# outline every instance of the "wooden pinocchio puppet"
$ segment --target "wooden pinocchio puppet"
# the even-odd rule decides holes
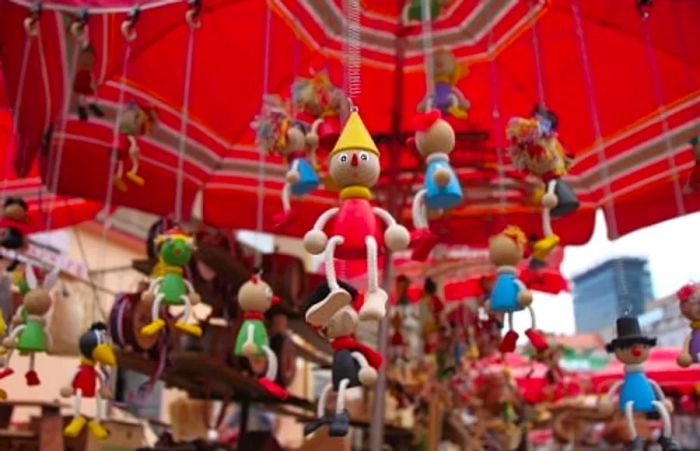
[[[25,267],[25,277],[26,287],[23,294],[23,303],[12,322],[12,327],[8,337],[4,339],[3,346],[8,349],[5,359],[5,367],[0,373],[0,378],[6,377],[14,373],[10,366],[10,361],[13,351],[16,350],[23,354],[29,355],[29,369],[25,375],[27,385],[32,386],[41,384],[35,368],[36,353],[46,353],[51,347],[51,337],[46,328],[46,321],[45,317],[52,305],[52,299],[49,292],[58,279],[60,268],[56,267],[45,276],[43,284],[39,285],[32,266],[28,263]]]
[[[686,338],[681,352],[677,358],[678,365],[682,367],[688,367],[694,363],[700,363],[700,289],[692,284],[688,284],[681,288],[676,294],[680,304],[680,310],[684,317],[691,321],[690,326],[691,332]]]
[[[656,343],[656,338],[642,335],[638,319],[633,317],[622,317],[617,319],[617,337],[607,344],[606,348],[609,353],[614,353],[617,360],[624,364],[625,372],[623,380],[615,382],[610,388],[608,392],[600,401],[600,409],[605,412],[613,412],[612,398],[619,389],[619,410],[625,415],[629,432],[632,439],[630,450],[635,451],[641,451],[645,449],[644,439],[638,436],[634,422],[635,413],[651,414],[656,413],[661,417],[663,425],[662,433],[658,440],[663,451],[675,451],[681,449],[672,437],[670,413],[674,410],[672,402],[666,398],[658,383],[648,378],[644,371],[643,364],[649,358],[650,350]]]
[[[184,277],[184,270],[190,260],[195,246],[192,237],[180,229],[176,228],[167,231],[156,238],[156,243],[159,247],[159,260],[157,277],[152,278],[149,287],[142,296],[143,301],[152,302],[152,321],[141,329],[141,334],[145,336],[153,336],[166,326],[166,322],[160,316],[161,305],[170,306],[184,306],[183,316],[175,322],[175,327],[191,335],[202,336],[202,329],[198,326],[187,322],[191,315],[192,306],[200,303],[200,296],[195,291],[193,285]]]
[[[333,351],[331,371],[331,382],[324,387],[317,405],[317,420],[309,423],[304,427],[305,436],[312,433],[324,425],[328,425],[330,437],[346,436],[349,430],[350,417],[349,412],[345,408],[345,393],[347,389],[362,386],[372,386],[376,381],[383,359],[381,355],[373,349],[357,340],[355,334],[358,323],[358,313],[362,300],[354,287],[341,281],[335,282],[344,289],[351,297],[353,306],[346,304],[334,313],[325,324],[317,329],[319,334],[330,341]],[[323,302],[333,289],[327,284],[322,284],[312,295],[309,303],[311,307],[319,302]],[[325,410],[328,397],[333,390],[337,395],[334,412],[329,415],[325,415]]]
[[[102,423],[104,419],[103,401],[109,399],[112,395],[106,375],[99,371],[98,365],[109,367],[116,366],[116,357],[104,323],[94,323],[79,339],[79,349],[81,356],[80,364],[75,371],[69,384],[61,389],[60,393],[62,397],[73,397],[74,405],[74,417],[64,430],[64,435],[68,437],[77,437],[86,424],[93,435],[99,439],[107,439],[109,432]],[[83,398],[96,398],[96,419],[89,421],[82,415],[81,404]]]
[[[563,179],[571,164],[571,159],[559,141],[557,133],[558,119],[554,113],[541,106],[537,106],[529,118],[514,117],[509,121],[506,133],[512,144],[509,150],[514,165],[539,178],[544,183],[544,191],[536,196],[543,209],[542,216],[544,237],[536,242],[533,247],[533,264],[541,266],[549,253],[559,245],[560,239],[552,229],[551,218],[564,216],[576,210],[579,206],[578,198],[570,186]]]
[[[489,251],[490,259],[496,267],[497,275],[489,299],[487,307],[490,311],[506,314],[508,321],[508,330],[501,343],[499,348],[502,353],[515,351],[518,335],[513,329],[513,313],[526,309],[530,312],[531,319],[531,327],[525,333],[535,348],[539,350],[547,349],[548,344],[545,338],[536,328],[535,315],[531,305],[533,298],[532,294],[517,276],[517,266],[524,256],[524,250],[527,240],[522,230],[515,226],[508,226],[503,232],[490,238],[489,243]]]
[[[352,111],[333,150],[328,157],[331,177],[340,190],[340,205],[324,212],[304,238],[305,250],[315,255],[325,252],[326,275],[328,284],[331,288],[326,298],[315,304],[306,312],[306,321],[313,325],[321,326],[332,317],[334,313],[351,302],[352,296],[336,282],[334,258],[346,260],[367,259],[368,288],[360,314],[360,320],[377,320],[385,317],[388,295],[379,285],[378,277],[377,258],[384,245],[392,251],[404,250],[411,240],[408,230],[396,222],[389,212],[371,204],[371,189],[378,180],[380,172],[379,150],[364,125],[357,111]],[[330,240],[324,231],[326,224],[333,219]],[[381,219],[387,227],[382,236]]]
[[[417,150],[425,159],[427,166],[425,174],[424,187],[414,197],[412,207],[412,217],[415,230],[412,234],[413,259],[422,261],[426,259],[434,246],[437,242],[437,238],[429,229],[427,209],[442,210],[455,207],[461,203],[463,195],[459,180],[450,164],[449,155],[455,147],[455,134],[450,124],[441,118],[440,110],[432,110],[427,113],[418,115],[414,118],[415,136],[412,140]]]
[[[119,129],[121,134],[125,136],[128,144],[127,146],[120,144],[117,150],[117,156],[116,167],[114,177],[114,183],[117,188],[122,191],[127,191],[127,186],[123,178],[125,168],[127,161],[131,161],[131,167],[126,173],[126,177],[138,186],[143,186],[145,182],[143,178],[138,175],[140,152],[140,148],[138,144],[138,139],[143,136],[152,134],[157,120],[156,109],[152,106],[143,106],[135,102],[131,102],[126,105],[119,118]]]
[[[279,303],[280,299],[274,295],[269,285],[261,279],[259,275],[253,275],[251,279],[242,285],[238,292],[238,302],[243,313],[243,322],[238,334],[234,352],[236,356],[249,358],[258,357],[265,357],[267,361],[267,369],[265,375],[259,378],[258,382],[272,395],[281,399],[286,399],[288,395],[287,391],[276,383],[279,363],[277,357],[271,348],[269,338],[265,324],[264,314],[272,306]]]

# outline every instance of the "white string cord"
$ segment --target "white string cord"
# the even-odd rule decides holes
[[[433,47],[432,32],[431,9],[431,0],[421,0],[422,29],[422,43],[424,58],[426,81],[426,101],[425,110],[428,111],[432,109],[434,90],[434,68]]]

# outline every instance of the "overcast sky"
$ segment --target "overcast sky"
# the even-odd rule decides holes
[[[562,269],[563,274],[568,278],[611,258],[619,256],[634,256],[648,258],[654,292],[657,298],[673,293],[684,284],[693,281],[700,281],[700,212],[661,223],[632,233],[612,242],[607,239],[607,231],[602,211],[596,216],[596,229],[590,242],[582,246],[571,246],[566,248]],[[575,332],[572,298],[571,293],[562,293],[556,296],[535,292],[534,306],[539,328],[546,331],[569,334]],[[520,332],[530,325],[528,315],[515,315],[515,326]]]

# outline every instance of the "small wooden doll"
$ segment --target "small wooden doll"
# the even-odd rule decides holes
[[[388,211],[371,205],[371,189],[377,182],[380,172],[379,150],[364,125],[357,111],[352,111],[336,144],[329,156],[330,173],[335,183],[340,189],[340,205],[324,212],[304,238],[305,250],[315,255],[325,252],[326,275],[328,284],[331,288],[326,299],[314,304],[306,313],[306,321],[315,326],[322,326],[340,309],[351,302],[351,295],[337,284],[333,259],[351,260],[367,258],[367,268],[368,288],[360,314],[360,320],[377,320],[385,317],[388,295],[379,285],[378,277],[377,258],[384,245],[392,251],[404,250],[408,245],[411,236],[406,228],[398,224]],[[333,218],[330,240],[324,231],[327,224]],[[385,223],[386,229],[383,234],[379,219]]]
[[[450,124],[441,118],[440,110],[431,110],[430,112],[416,116],[413,123],[416,131],[413,141],[418,152],[424,157],[427,164],[424,182],[424,188],[417,192],[413,200],[412,215],[415,230],[412,234],[413,260],[425,261],[437,241],[437,237],[430,231],[428,222],[427,209],[441,210],[455,207],[461,203],[463,196],[459,180],[450,164],[449,155],[454,148],[455,142],[455,134]]]
[[[571,159],[566,153],[557,136],[558,118],[553,112],[537,105],[530,118],[515,117],[509,121],[506,134],[512,143],[509,152],[515,166],[539,178],[545,186],[544,192],[536,196],[543,208],[542,216],[544,237],[536,242],[533,247],[533,264],[540,266],[552,250],[558,246],[560,239],[552,230],[551,217],[562,217],[576,210],[579,206],[578,199],[571,187],[563,179],[571,164]]]
[[[504,313],[508,320],[508,330],[499,347],[500,351],[505,353],[515,351],[518,335],[513,329],[513,313],[525,309],[529,311],[531,318],[531,328],[525,332],[535,349],[546,349],[548,345],[542,334],[536,330],[535,315],[530,305],[532,301],[532,294],[518,278],[516,267],[523,258],[524,248],[527,240],[522,230],[514,226],[508,226],[503,232],[490,238],[489,243],[489,257],[497,269],[496,279],[490,294],[487,308],[494,312]]]
[[[123,178],[125,166],[127,161],[131,160],[131,169],[126,173],[126,177],[139,186],[143,186],[145,182],[143,178],[138,175],[140,151],[138,143],[138,138],[152,133],[157,120],[156,111],[153,106],[144,106],[135,102],[131,102],[126,105],[119,118],[119,125],[120,133],[126,137],[128,145],[124,146],[121,142],[117,151],[117,155],[116,168],[114,176],[114,183],[117,188],[122,191],[127,191],[127,186]]]
[[[357,330],[359,305],[362,301],[354,287],[341,281],[336,282],[352,297],[353,305],[345,305],[338,309],[324,325],[317,329],[319,334],[330,341],[333,351],[333,356],[331,370],[331,382],[325,386],[318,401],[317,412],[318,419],[305,425],[304,430],[305,435],[311,434],[324,425],[328,425],[330,437],[346,436],[349,430],[350,417],[349,413],[345,408],[345,393],[348,388],[374,385],[378,376],[377,372],[381,367],[383,359],[381,355],[368,346],[356,340],[354,335]],[[333,289],[327,284],[322,284],[312,295],[309,302],[311,306],[326,299]],[[325,416],[325,410],[328,397],[333,390],[336,394],[336,402],[333,414]]]
[[[104,113],[98,105],[95,98],[97,87],[93,71],[96,58],[94,48],[89,41],[85,41],[80,47],[77,59],[77,68],[73,82],[73,90],[77,99],[77,111],[80,121],[88,121],[88,110],[96,117],[100,118],[104,117]],[[87,36],[87,30],[84,30],[82,35]]]
[[[31,265],[27,264],[25,268],[25,278],[28,289],[23,297],[23,303],[13,320],[13,326],[8,337],[4,339],[3,346],[9,350],[5,358],[5,367],[0,373],[0,378],[7,377],[15,372],[10,368],[10,360],[14,349],[23,354],[28,354],[30,358],[29,369],[25,375],[27,385],[32,386],[41,384],[35,368],[35,360],[36,354],[41,352],[46,353],[51,347],[51,337],[46,328],[45,316],[51,308],[52,300],[49,292],[57,280],[60,271],[60,267],[55,267],[44,279],[43,285],[39,285],[34,271]]]
[[[192,305],[200,303],[200,297],[195,291],[192,285],[185,277],[183,273],[190,260],[195,246],[192,237],[180,229],[176,228],[167,231],[156,238],[156,244],[160,246],[159,250],[158,277],[152,278],[149,287],[142,295],[142,299],[147,302],[152,302],[151,322],[143,327],[140,332],[143,336],[154,336],[166,325],[165,320],[160,317],[160,311],[161,305],[170,306],[184,306],[184,312],[182,317],[176,321],[175,327],[187,333],[198,337],[202,335],[202,331],[200,327],[187,322],[191,314]]]
[[[681,353],[677,356],[677,364],[682,367],[688,367],[694,363],[700,363],[700,289],[696,286],[689,284],[680,289],[676,294],[680,304],[680,310],[684,317],[691,321],[690,325],[691,331],[690,335],[685,339]]]
[[[453,53],[449,49],[443,48],[439,48],[433,52],[433,69],[434,91],[428,94],[418,107],[418,112],[424,112],[429,109],[435,108],[441,111],[443,115],[448,115],[463,120],[467,118],[470,102],[466,99],[464,95],[457,87],[457,83],[463,74],[462,69],[458,63]]]
[[[264,321],[264,314],[272,306],[279,303],[280,299],[274,295],[269,285],[261,279],[259,275],[253,275],[251,279],[242,285],[238,292],[238,302],[243,313],[243,321],[237,337],[234,352],[236,356],[249,358],[258,357],[265,357],[267,361],[267,370],[264,376],[260,377],[258,381],[269,393],[280,399],[286,399],[288,395],[287,391],[275,382],[278,371],[278,360],[271,348],[267,331]]]
[[[612,412],[614,408],[612,402],[612,398],[619,389],[619,410],[626,416],[629,433],[632,439],[630,450],[635,451],[641,451],[645,449],[644,440],[638,436],[634,423],[635,413],[651,414],[658,413],[663,423],[663,429],[658,441],[663,451],[675,451],[681,449],[672,437],[670,413],[674,410],[672,402],[666,398],[658,383],[648,378],[644,371],[643,364],[649,358],[650,350],[656,343],[656,338],[642,335],[638,319],[633,317],[622,317],[617,319],[617,337],[607,344],[606,348],[609,353],[614,353],[617,360],[624,364],[625,372],[623,380],[615,382],[610,388],[608,392],[600,401],[599,408],[605,412]]]
[[[74,405],[74,417],[64,430],[64,436],[69,437],[77,437],[86,424],[93,435],[99,439],[107,439],[109,432],[102,423],[104,416],[103,401],[112,397],[106,374],[97,369],[97,364],[109,367],[116,366],[116,357],[104,323],[99,322],[94,324],[80,337],[78,346],[81,356],[80,364],[75,371],[69,384],[61,389],[60,393],[62,397],[73,397]],[[81,412],[81,402],[83,398],[96,398],[96,418],[88,422]]]
[[[31,232],[31,222],[28,212],[29,208],[27,203],[22,198],[16,197],[9,197],[5,199],[2,212],[2,218],[0,221],[0,246],[8,250],[15,251],[23,251],[28,245],[26,236]],[[6,269],[8,271],[13,271],[19,263],[19,259],[15,259]]]

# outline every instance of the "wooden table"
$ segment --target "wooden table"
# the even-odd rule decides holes
[[[11,400],[0,401],[0,451],[15,449],[11,446],[24,442],[34,444],[34,449],[41,451],[55,451],[64,449],[63,430],[63,423],[61,413],[62,404],[54,402]],[[22,431],[10,429],[12,415],[16,407],[40,409],[41,417],[34,418],[28,431]]]

